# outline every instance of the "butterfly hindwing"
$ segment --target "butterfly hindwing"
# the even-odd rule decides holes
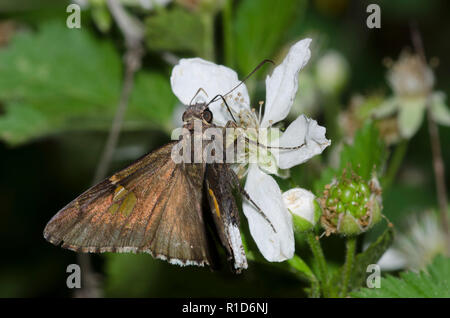
[[[52,243],[72,250],[84,252],[145,252],[179,265],[198,265],[211,264],[207,235],[202,213],[203,184],[205,168],[205,164],[175,164],[171,159],[171,152],[174,142],[169,144],[149,154],[85,192],[57,213],[49,222],[44,231],[45,238]]]
[[[217,163],[207,164],[205,175],[205,189],[212,215],[220,241],[227,253],[228,257],[233,263],[235,272],[239,272],[243,269],[247,269],[247,261],[240,234],[239,225],[239,213],[233,193],[233,189],[232,185],[234,181],[231,174],[234,173],[226,164]]]

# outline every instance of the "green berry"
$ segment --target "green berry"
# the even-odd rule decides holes
[[[348,203],[348,202],[352,201],[355,193],[354,189],[353,189],[350,187],[346,187],[343,191],[340,197],[342,202],[344,203]]]
[[[368,182],[364,181],[352,171],[351,177],[346,174],[329,186],[328,191],[323,192],[325,196],[320,200],[323,210],[323,215],[321,220],[321,224],[328,233],[336,233],[344,235],[356,235],[369,229],[381,219],[381,200],[379,184],[375,178],[375,187],[369,187]]]
[[[343,203],[342,202],[338,202],[336,206],[336,212],[339,213],[343,213],[345,211],[345,207]]]
[[[330,192],[330,197],[335,198],[336,198],[336,199],[340,197],[342,191],[341,190],[338,186],[334,185],[336,186],[333,186]]]
[[[351,181],[353,182],[349,182],[348,187],[353,188],[351,189],[357,190],[358,188],[358,186],[355,182]]]
[[[366,196],[370,195],[370,190],[366,183],[362,182],[361,182],[358,187],[358,191],[363,195],[361,196]]]
[[[331,207],[335,205],[335,202],[338,200],[335,198],[330,197],[328,198],[326,203],[327,207]]]

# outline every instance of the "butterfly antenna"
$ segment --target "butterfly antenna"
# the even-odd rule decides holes
[[[191,100],[189,104],[189,106],[192,106],[192,102],[197,95],[202,91],[204,92],[207,97],[208,97],[208,95],[204,89],[203,88],[199,88]]]
[[[260,68],[265,64],[268,63],[275,64],[272,60],[268,59],[265,59],[257,65],[242,81],[241,79],[241,82],[228,92],[225,94],[223,95],[225,96],[229,94],[239,87],[241,85],[249,78]]]
[[[265,59],[257,65],[244,79],[240,81],[240,83],[236,85],[236,86],[226,93],[222,95],[219,94],[214,97],[208,104],[208,105],[211,103],[216,101],[216,98],[221,96],[222,98],[225,96],[226,96],[232,92],[236,89],[241,85],[249,78],[260,68],[265,64],[268,63],[276,64],[271,60],[269,59]]]
[[[216,98],[220,97],[223,101],[234,122],[237,123],[237,122],[231,110],[231,109],[227,103],[223,95],[219,94],[215,96],[206,106],[206,108],[213,102],[214,102]]]
[[[241,85],[249,78],[260,68],[265,64],[268,63],[276,64],[271,60],[269,59],[265,59],[257,65],[244,79],[240,81],[241,82],[225,94],[218,94],[207,103],[207,106],[216,101],[220,97],[224,102],[230,114],[234,121],[235,123],[236,121],[231,111],[229,106],[226,101],[224,97],[231,93]],[[198,93],[197,91],[196,96]]]

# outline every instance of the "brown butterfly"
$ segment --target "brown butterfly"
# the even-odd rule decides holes
[[[89,189],[60,210],[48,223],[44,230],[44,236],[49,242],[77,252],[101,253],[106,252],[143,252],[177,265],[213,265],[215,252],[213,241],[208,230],[207,220],[211,220],[211,227],[233,265],[233,270],[238,272],[248,267],[239,229],[239,213],[233,194],[233,189],[238,188],[243,195],[254,204],[269,223],[268,219],[240,186],[238,178],[226,163],[175,163],[171,157],[173,147],[189,138],[194,139],[194,122],[201,123],[203,129],[214,127],[219,128],[212,123],[213,115],[208,108],[211,103],[221,97],[234,121],[232,113],[224,97],[245,81],[245,79],[225,95],[218,95],[208,103],[198,103],[189,106],[183,115],[184,127],[189,133],[178,141],[174,141],[146,155],[129,166]],[[263,60],[247,78],[268,60]]]

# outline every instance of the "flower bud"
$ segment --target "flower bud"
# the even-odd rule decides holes
[[[333,50],[328,52],[318,60],[316,68],[317,83],[320,89],[326,93],[335,93],[340,92],[347,82],[349,75],[349,68],[348,63],[344,56],[338,52]]]
[[[345,171],[339,181],[335,180],[330,184],[326,186],[323,195],[319,200],[323,213],[321,220],[321,225],[325,230],[327,236],[333,233],[338,233],[344,235],[357,235],[368,230],[381,219],[381,189],[378,180],[374,177],[367,183],[358,176],[353,173],[351,177],[347,177]]]
[[[290,213],[292,214],[294,227],[295,231],[302,232],[306,231],[311,230],[318,221],[321,215],[321,211],[320,207],[318,203],[315,199],[315,195],[311,192],[307,190],[300,188],[294,188],[289,190],[282,195],[285,205]]]

